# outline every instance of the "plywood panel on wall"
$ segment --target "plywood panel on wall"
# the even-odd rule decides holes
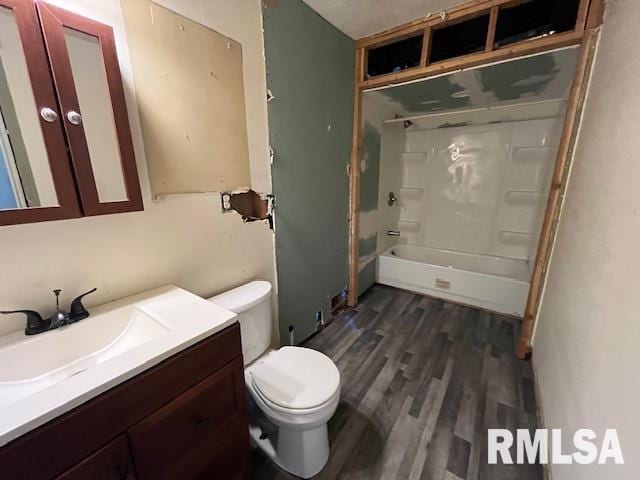
[[[198,23],[177,14],[148,0],[122,0],[127,35],[132,63],[152,192],[154,196],[170,194],[221,191],[250,186],[250,175],[242,64],[242,49],[240,44]]]

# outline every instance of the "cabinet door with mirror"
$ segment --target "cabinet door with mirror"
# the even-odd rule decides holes
[[[143,206],[113,34],[110,27],[44,3],[31,0],[0,0],[0,225],[34,222],[142,210]]]

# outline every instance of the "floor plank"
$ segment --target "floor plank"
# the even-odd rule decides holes
[[[336,413],[329,423],[331,454],[328,464],[316,479],[414,480],[543,479],[541,466],[487,465],[487,428],[529,429],[537,427],[534,380],[529,362],[519,360],[513,353],[520,326],[519,320],[380,285],[376,285],[363,295],[357,309],[347,309],[303,345],[326,353],[335,361],[342,374],[341,402]],[[258,451],[254,451],[254,480],[287,480],[296,478],[277,468]]]

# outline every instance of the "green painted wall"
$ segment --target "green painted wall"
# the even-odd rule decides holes
[[[263,15],[267,76],[267,84],[275,98],[268,105],[270,141],[274,154],[272,169],[273,191],[276,197],[275,225],[276,229],[276,252],[281,343],[288,344],[288,325],[294,325],[296,343],[301,342],[316,330],[315,312],[322,309],[326,319],[330,313],[330,299],[346,287],[348,267],[348,184],[347,167],[350,157],[353,108],[355,45],[353,41],[329,24],[300,0],[272,0],[264,4]]]

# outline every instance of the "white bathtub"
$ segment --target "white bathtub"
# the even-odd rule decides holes
[[[523,260],[472,254],[414,245],[395,245],[379,255],[377,262],[377,279],[379,283],[501,313],[522,316],[528,295],[530,275],[527,263]]]

